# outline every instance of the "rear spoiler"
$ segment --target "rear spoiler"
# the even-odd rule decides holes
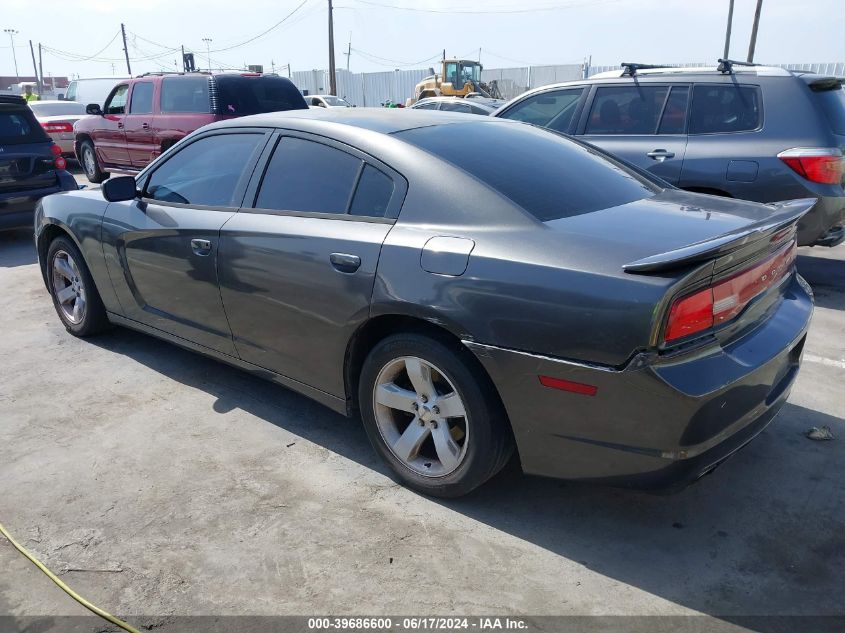
[[[674,250],[648,257],[623,265],[623,271],[630,273],[649,273],[677,268],[699,262],[713,259],[774,233],[796,222],[816,204],[817,199],[809,198],[773,203],[765,205],[774,211],[772,215],[756,223],[723,235]]]

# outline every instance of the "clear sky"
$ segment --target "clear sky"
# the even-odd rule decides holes
[[[444,48],[449,56],[476,57],[480,47],[482,62],[489,68],[539,64],[580,62],[590,54],[594,65],[633,61],[654,63],[715,61],[721,54],[729,0],[381,0],[334,0],[337,68],[345,67],[348,38],[352,38],[351,70],[356,72],[428,67]],[[33,74],[28,39],[44,44],[44,75],[107,76],[126,72],[119,32],[121,20],[126,26],[133,73],[174,68],[179,45],[197,53],[198,66],[207,67],[205,38],[210,38],[212,67],[240,67],[245,63],[279,67],[289,63],[294,71],[327,68],[327,0],[0,0],[0,29],[15,28],[17,61],[21,74]],[[755,61],[777,63],[845,61],[845,36],[842,0],[764,0]],[[756,0],[735,0],[731,58],[745,59]],[[15,74],[8,34],[0,32],[0,75]],[[255,38],[291,14],[281,25]]]

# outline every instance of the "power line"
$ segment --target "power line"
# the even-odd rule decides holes
[[[441,57],[441,53],[439,52],[432,56],[416,62],[405,62],[382,57],[353,47],[351,47],[351,50],[367,58],[374,63],[386,66],[405,66],[405,67],[418,65]],[[379,62],[389,62],[386,64]]]
[[[240,43],[233,45],[211,50],[210,52],[221,52],[234,49],[250,43],[266,35],[280,26],[299,11],[310,0],[303,0],[300,4],[284,17],[272,26],[258,34]]]
[[[578,0],[570,3],[524,8],[472,9],[460,9],[452,8],[444,9],[426,8],[403,6],[379,2],[372,0],[351,0],[355,2],[379,8],[423,13],[444,14],[515,14],[565,10],[585,6],[614,3],[623,0]]]
[[[95,53],[89,56],[63,51],[45,46],[43,47],[46,49],[53,52],[59,52],[67,56],[78,58],[74,61],[88,61],[96,58],[112,45],[122,31],[118,30],[107,44]]]

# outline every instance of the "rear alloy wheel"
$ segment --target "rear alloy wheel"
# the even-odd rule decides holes
[[[94,146],[90,140],[84,140],[80,146],[80,156],[83,169],[89,181],[93,183],[100,183],[107,179],[110,174],[101,170],[98,163]]]
[[[510,430],[497,395],[487,380],[478,380],[479,368],[474,367],[465,350],[453,350],[436,340],[414,334],[392,336],[377,345],[366,360],[361,374],[359,400],[363,421],[374,447],[406,485],[426,494],[447,497],[459,496],[467,493],[491,477],[505,464],[512,451]]]
[[[49,288],[57,313],[68,332],[81,337],[98,333],[108,327],[108,322],[104,307],[87,267],[77,247],[67,237],[58,237],[51,243],[47,259]]]

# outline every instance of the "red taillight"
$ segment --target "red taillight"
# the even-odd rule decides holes
[[[842,180],[845,173],[845,164],[841,150],[837,148],[793,148],[780,153],[776,156],[801,176],[813,182],[824,184],[839,184]]]
[[[67,161],[61,154],[62,152],[60,147],[55,144],[51,144],[50,147],[51,152],[55,157],[54,162],[54,166],[58,169],[66,169],[67,165]]]
[[[668,343],[728,322],[739,314],[755,298],[776,284],[787,275],[792,268],[796,255],[796,244],[793,240],[762,262],[712,286],[674,301],[670,309],[664,337],[664,341]]]
[[[50,123],[46,123],[42,125],[45,132],[49,133],[69,133],[73,132],[73,124],[66,122],[52,122]]]

